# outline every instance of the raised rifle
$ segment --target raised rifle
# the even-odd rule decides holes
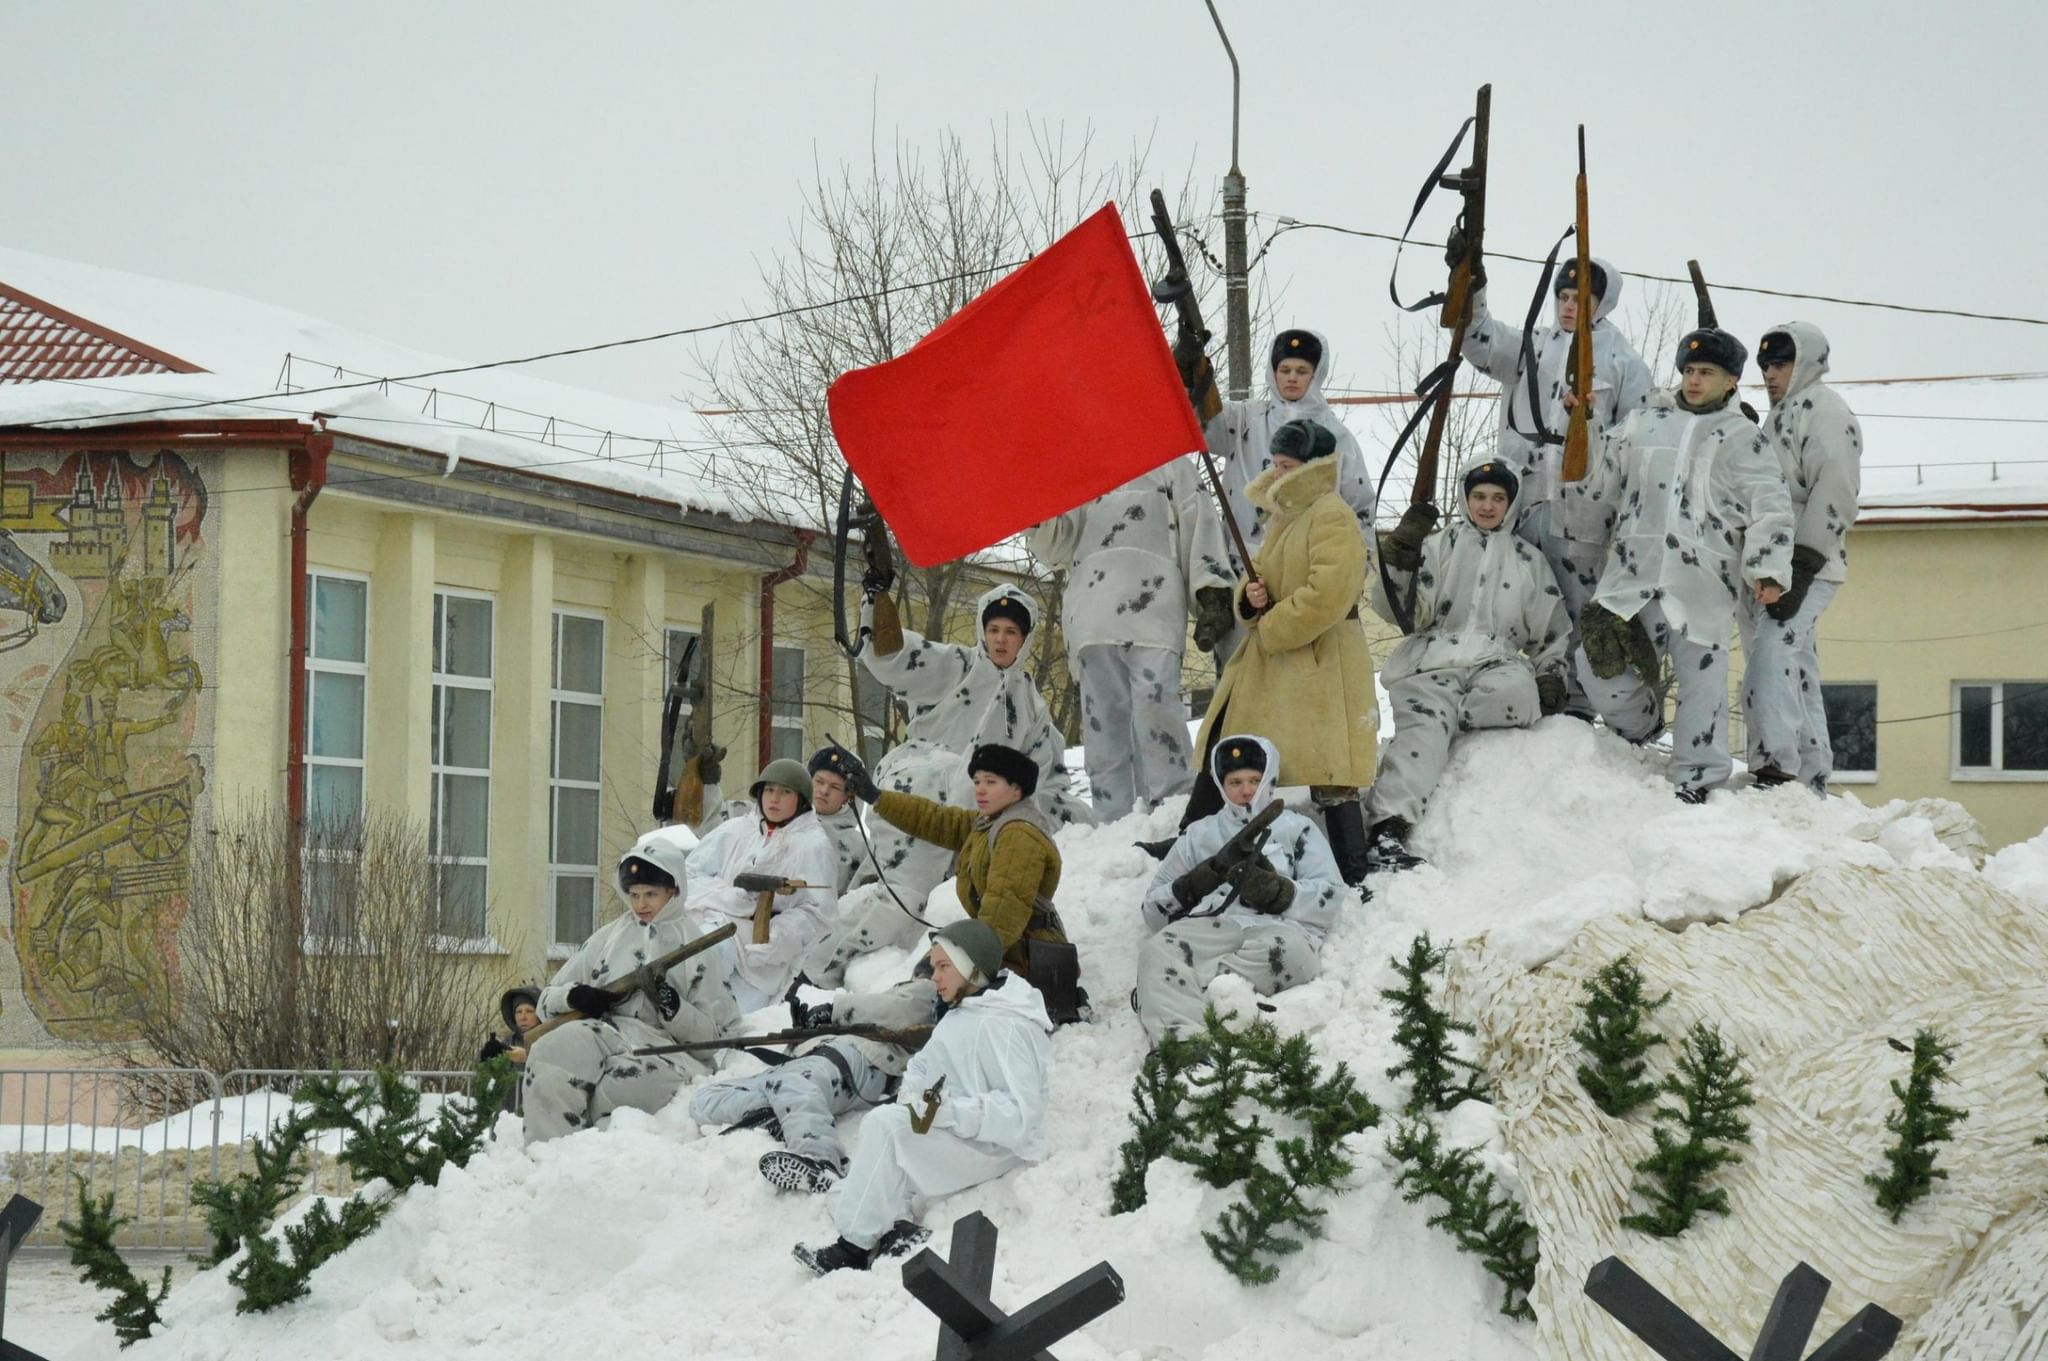
[[[736,926],[728,923],[677,948],[637,968],[615,981],[601,985],[601,989],[615,997],[622,999],[643,988],[649,980],[659,981],[666,972],[687,959],[721,944],[736,933]],[[561,1026],[576,1020],[587,1019],[581,1011],[568,1010],[525,1032],[524,1042],[529,1050],[540,1037]]]
[[[1719,329],[1716,312],[1699,261],[1690,258],[1687,266],[1697,305],[1697,324],[1700,329]],[[1738,398],[1738,405],[1745,415],[1754,424],[1760,424],[1760,415],[1750,403]]]
[[[654,1056],[682,1052],[702,1052],[731,1048],[762,1048],[776,1046],[791,1046],[817,1039],[839,1037],[864,1039],[915,1050],[923,1047],[932,1032],[932,1026],[917,1026],[894,1029],[862,1024],[815,1027],[796,1027],[759,1035],[720,1038],[712,1040],[669,1044],[640,1048],[633,1051],[635,1056]]]
[[[1589,235],[1589,212],[1584,127],[1578,126],[1578,172],[1576,182],[1577,310],[1571,351],[1573,403],[1570,412],[1561,460],[1560,481],[1573,484],[1584,479],[1588,464],[1589,438],[1588,420],[1593,399],[1593,351],[1594,313]]]
[[[774,910],[774,899],[777,895],[794,893],[805,889],[831,887],[790,880],[777,875],[757,873],[742,873],[734,876],[733,885],[742,891],[756,895],[756,905],[753,917],[753,943],[757,945],[768,944],[770,939],[770,923]]]
[[[712,740],[711,664],[714,655],[715,605],[707,603],[702,610],[698,635],[687,644],[665,696],[662,716],[660,757],[652,811],[657,824],[683,823],[694,827],[702,819],[707,765],[716,772],[726,751]],[[689,727],[681,727],[681,708],[686,701],[691,707]],[[671,781],[671,772],[680,761],[681,774]]]
[[[1152,224],[1168,261],[1168,274],[1150,287],[1155,303],[1174,305],[1179,323],[1174,355],[1188,377],[1187,390],[1192,408],[1204,430],[1222,406],[1206,347],[1212,333],[1206,328],[1173,223],[1162,192],[1155,188],[1150,195]],[[1240,570],[1249,578],[1252,574],[1252,556],[1234,515],[1228,495],[1205,439],[1199,452]]]
[[[834,538],[834,638],[848,659],[857,658],[868,639],[858,636],[849,623],[846,599],[849,542],[854,528],[860,529],[864,567],[862,581],[865,594],[871,581],[887,582],[874,591],[875,611],[872,635],[878,656],[890,656],[901,649],[903,642],[900,618],[888,591],[895,581],[895,567],[886,524],[872,501],[857,493],[860,489],[850,467],[843,475]]]

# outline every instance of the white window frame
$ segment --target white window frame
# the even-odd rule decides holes
[[[2008,771],[2003,768],[2003,711],[2004,693],[2007,686],[2033,687],[2048,684],[2048,678],[2016,680],[1959,680],[1951,682],[1951,780],[1957,782],[2012,782],[2035,783],[2048,782],[2048,770],[2030,771]],[[1963,709],[1961,693],[1964,688],[1987,688],[1992,690],[1990,731],[1992,764],[1987,767],[1964,767],[1961,763]]]
[[[800,645],[772,643],[770,659],[771,673],[768,689],[769,696],[771,736],[771,759],[773,759],[773,734],[782,731],[795,731],[798,736],[798,745],[802,753],[795,758],[801,762],[808,757],[807,699],[810,674],[808,651]],[[803,670],[799,687],[798,713],[793,719],[777,712],[779,702],[774,697],[779,676],[774,655],[786,652],[794,653],[802,659]]]
[[[485,914],[481,936],[437,934],[436,944],[450,952],[490,952],[499,949],[489,925],[490,883],[490,822],[492,802],[491,768],[456,767],[441,763],[439,750],[430,750],[430,795],[429,816],[435,829],[441,825],[441,777],[448,775],[481,777],[485,780],[484,855],[478,856],[429,855],[430,865],[482,866],[483,872],[482,900]],[[482,690],[491,696],[488,705],[487,759],[495,759],[495,691],[496,649],[500,634],[493,593],[438,585],[434,589],[435,623],[446,640],[445,599],[454,598],[484,601],[491,609],[490,677],[482,678],[444,673],[435,664],[430,650],[430,700],[439,718],[438,727],[444,738],[449,728],[443,707],[445,688]],[[437,887],[434,908],[438,919],[442,916],[442,902]]]
[[[367,574],[326,569],[311,569],[307,574],[307,630],[305,659],[306,689],[305,729],[302,736],[304,794],[308,810],[312,803],[312,771],[315,766],[353,768],[363,775],[356,812],[360,818],[366,805],[369,690],[369,664],[371,653],[371,580]],[[313,741],[315,699],[317,692],[314,676],[320,673],[352,675],[363,679],[364,701],[364,756],[356,758],[316,756]],[[363,662],[355,663],[319,658],[316,653],[317,636],[314,608],[318,582],[322,579],[352,582],[363,586]]]
[[[598,925],[600,891],[605,879],[596,861],[584,865],[554,860],[558,790],[571,789],[593,791],[599,795],[600,826],[602,811],[605,657],[607,619],[602,612],[557,607],[551,616],[550,695],[550,748],[547,901],[550,942],[549,957],[565,956],[575,950],[583,941],[563,941],[559,928],[559,879],[566,877],[588,877],[592,883],[591,926],[593,933]],[[598,779],[585,781],[560,777],[560,710],[564,702],[598,710]],[[561,622],[565,617],[592,620],[599,624],[599,691],[565,690],[559,686]]]
[[[1868,771],[1849,771],[1838,767],[1828,773],[1827,781],[1830,785],[1843,784],[1877,784],[1881,779],[1883,742],[1881,728],[1878,734],[1878,768]],[[1875,680],[1823,680],[1822,684],[1823,694],[1823,709],[1825,705],[1825,691],[1828,686],[1866,686],[1879,693],[1881,703],[1881,684]]]

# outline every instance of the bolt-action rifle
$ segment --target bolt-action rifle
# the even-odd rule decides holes
[[[742,873],[734,876],[733,885],[741,891],[756,894],[756,906],[752,921],[754,944],[759,945],[770,943],[770,921],[774,912],[774,897],[812,888],[829,888],[834,886],[813,885],[771,874],[755,873]]]
[[[1473,315],[1473,295],[1483,278],[1483,239],[1486,203],[1486,184],[1490,134],[1490,84],[1478,89],[1474,118],[1467,125],[1474,133],[1472,162],[1456,174],[1443,174],[1441,166],[1422,196],[1437,186],[1461,193],[1463,203],[1454,239],[1463,243],[1461,258],[1454,265],[1446,291],[1441,297],[1440,327],[1451,332],[1439,387],[1425,400],[1430,402],[1429,424],[1418,459],[1410,505],[1431,504],[1435,501],[1441,449],[1453,392],[1453,381]]]
[[[1578,301],[1572,348],[1572,403],[1565,437],[1560,470],[1560,482],[1575,483],[1584,479],[1588,466],[1589,430],[1588,422],[1593,398],[1594,305],[1588,219],[1589,211],[1584,126],[1578,126],[1578,172],[1575,186]]]
[[[710,686],[711,665],[714,655],[715,605],[707,603],[701,613],[699,634],[686,645],[666,695],[662,715],[660,756],[652,812],[657,824],[682,823],[693,827],[702,819],[706,785],[716,782],[725,749],[712,740],[713,707]],[[681,727],[681,708],[686,701],[691,707],[689,727]],[[671,781],[671,773],[679,761],[681,774]]]
[[[638,991],[652,991],[669,970],[691,957],[717,946],[735,934],[735,925],[728,923],[633,970],[619,979],[600,985],[602,990],[621,1000]],[[524,1042],[529,1049],[540,1037],[569,1022],[587,1018],[581,1011],[568,1010],[525,1032]]]
[[[1216,908],[1198,914],[1188,907],[1169,914],[1169,922],[1195,917],[1218,916],[1235,902],[1239,891],[1238,878],[1245,867],[1257,863],[1274,824],[1285,808],[1276,797],[1228,841],[1207,859],[1225,873],[1225,881],[1232,884],[1232,893]]]
[[[654,1056],[682,1052],[703,1052],[731,1048],[762,1048],[776,1046],[791,1046],[818,1039],[838,1037],[864,1039],[914,1050],[922,1048],[932,1032],[932,1026],[892,1028],[860,1024],[797,1027],[759,1035],[733,1037],[639,1048],[633,1051],[635,1056]]]

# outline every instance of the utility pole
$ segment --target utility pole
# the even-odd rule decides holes
[[[1246,181],[1239,164],[1240,67],[1213,0],[1205,0],[1232,67],[1232,159],[1223,187],[1223,215],[1225,239],[1226,337],[1228,356],[1228,395],[1231,400],[1248,400],[1251,394],[1251,351],[1249,323]]]

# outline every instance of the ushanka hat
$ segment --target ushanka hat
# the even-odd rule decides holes
[[[1265,744],[1247,736],[1232,736],[1218,743],[1212,757],[1213,774],[1219,783],[1231,774],[1241,770],[1249,770],[1262,774],[1266,771],[1268,763]]]
[[[1788,331],[1780,329],[1766,333],[1759,343],[1757,357],[1760,368],[1767,368],[1775,364],[1791,362],[1798,356],[1794,339]]]
[[[1269,368],[1276,369],[1284,359],[1303,359],[1316,369],[1320,369],[1323,356],[1323,345],[1314,333],[1300,329],[1288,329],[1276,335],[1272,344]]]
[[[1578,273],[1578,260],[1570,257],[1558,271],[1553,286],[1554,295],[1568,289],[1578,290],[1582,295],[1586,291],[1580,288]],[[1589,263],[1592,285],[1591,292],[1593,296],[1603,298],[1607,296],[1608,279],[1605,271],[1598,263]]]
[[[1503,488],[1511,503],[1518,493],[1518,480],[1513,472],[1505,464],[1495,460],[1490,460],[1471,469],[1464,477],[1463,484],[1464,493],[1468,496],[1479,485],[1493,485]]]
[[[678,886],[673,875],[652,861],[636,856],[629,856],[621,861],[618,872],[618,880],[621,891],[628,891],[637,886],[649,886],[677,890]]]
[[[970,778],[977,773],[986,771],[1017,786],[1027,798],[1035,792],[1039,777],[1037,764],[1019,750],[999,744],[989,743],[975,747],[966,766]]]
[[[1007,619],[1016,624],[1022,632],[1028,635],[1031,631],[1033,623],[1031,613],[1021,600],[1011,594],[1004,594],[989,602],[982,610],[980,624],[984,629],[993,619]]]
[[[1679,342],[1674,365],[1681,371],[1689,364],[1705,363],[1717,366],[1733,377],[1740,378],[1747,358],[1746,348],[1732,333],[1712,328],[1703,328],[1689,333]]]
[[[1270,451],[1273,455],[1290,457],[1302,462],[1306,462],[1333,454],[1336,448],[1335,435],[1320,423],[1305,419],[1297,419],[1285,423],[1275,430],[1270,442]]]

